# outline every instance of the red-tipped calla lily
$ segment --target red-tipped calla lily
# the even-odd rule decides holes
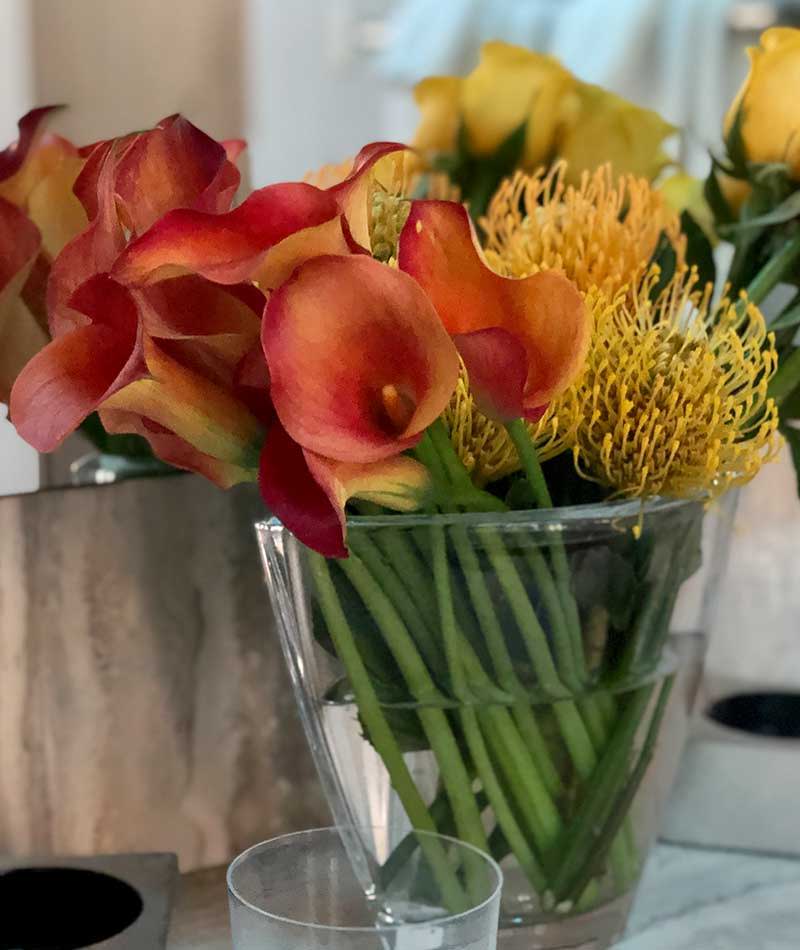
[[[493,272],[485,262],[466,208],[456,203],[439,201],[416,201],[400,238],[398,261],[400,269],[415,278],[434,305],[447,331],[452,335],[467,365],[473,391],[482,408],[494,417],[505,421],[519,417],[537,418],[546,404],[567,389],[580,371],[587,355],[591,334],[591,318],[576,286],[557,272],[544,272],[522,279],[505,278]]]
[[[11,393],[10,414],[17,431],[28,443],[41,452],[51,452],[112,394],[145,372],[141,349],[140,323],[137,308],[127,292],[106,276],[98,276],[81,287],[69,303],[76,311],[86,314],[88,321],[53,340],[26,365],[17,378]]]
[[[367,208],[368,203],[369,171],[379,159],[405,147],[395,143],[376,143],[359,153],[351,173],[345,180],[325,190],[300,182],[271,185],[254,192],[237,208],[226,214],[206,214],[194,211],[176,211],[167,215],[127,249],[115,266],[114,275],[123,283],[142,286],[166,277],[189,272],[197,273],[220,283],[235,283],[255,279],[264,290],[279,286],[299,264],[314,257],[330,254],[343,255],[369,247]]]
[[[11,388],[20,370],[48,341],[47,333],[27,308],[23,299],[23,292],[39,253],[41,241],[37,228],[18,208],[0,198],[0,404],[8,401]]]
[[[51,258],[86,224],[86,215],[72,192],[72,186],[83,162],[74,146],[62,138],[44,132],[43,121],[54,108],[48,107],[29,112],[19,123],[19,140],[0,153],[0,402],[7,401],[15,377],[24,364],[48,342],[45,293]]]
[[[306,449],[324,457],[360,464],[390,457],[415,444],[425,429],[444,411],[457,383],[459,369],[457,351],[426,295],[412,278],[365,256],[317,258],[300,266],[291,278],[269,298],[261,335],[271,379],[271,396],[277,414],[291,437]]]
[[[359,497],[399,511],[413,511],[421,505],[430,487],[430,475],[427,469],[414,459],[400,455],[365,464],[333,461],[305,450],[291,438],[278,421],[269,430],[262,450],[259,481],[262,496],[270,509],[300,541],[327,557],[347,557],[345,505],[350,498]]]

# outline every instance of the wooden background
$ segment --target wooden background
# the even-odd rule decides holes
[[[328,823],[329,818],[299,724],[268,601],[252,525],[264,513],[256,492],[248,487],[224,493],[195,477],[182,476],[0,498],[0,854],[90,853],[139,850],[177,852],[183,870],[218,864],[254,842],[284,831]]]

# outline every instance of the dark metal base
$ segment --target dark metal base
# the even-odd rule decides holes
[[[177,858],[170,854],[134,854],[82,857],[0,858],[0,905],[3,909],[0,931],[0,950],[74,950],[90,946],[95,950],[164,950],[178,873]]]

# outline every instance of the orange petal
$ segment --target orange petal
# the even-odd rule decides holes
[[[425,294],[411,278],[366,256],[322,257],[304,264],[269,300],[263,321],[262,340],[270,372],[272,397],[277,413],[290,435],[304,447],[328,458],[351,462],[369,462],[391,456],[412,445],[445,408],[456,385],[459,369],[457,352]]]
[[[173,211],[160,220],[144,235],[130,245],[114,267],[114,275],[125,284],[143,286],[165,278],[187,273],[196,273],[220,283],[229,284],[255,279],[266,262],[269,251],[273,249],[280,255],[280,243],[296,234],[300,244],[293,249],[292,257],[303,256],[303,243],[314,240],[314,229],[333,221],[334,250],[348,250],[338,220],[338,207],[333,196],[305,183],[289,183],[269,186],[254,192],[237,208],[225,214],[211,214],[189,210]],[[328,247],[316,250],[326,254]]]
[[[528,362],[525,348],[517,338],[506,330],[498,327],[494,327],[454,336],[454,341],[463,360],[468,374],[470,391],[483,414],[500,421],[509,421],[525,415],[524,395],[528,369]]]
[[[99,412],[103,427],[111,434],[136,434],[145,438],[158,458],[174,467],[201,475],[211,481],[220,488],[227,489],[244,482],[253,482],[254,472],[235,465],[224,462],[202,453],[173,433],[136,414],[119,410],[105,410]]]
[[[306,454],[277,421],[269,430],[261,452],[259,474],[259,485],[262,496],[269,510],[303,543],[327,557],[347,557],[343,521],[328,495],[313,477],[309,468]]]
[[[35,174],[30,176],[29,159],[36,150],[36,146],[43,133],[42,122],[53,111],[58,110],[61,106],[49,106],[35,109],[27,113],[18,123],[19,135],[17,140],[0,153],[0,197],[20,206],[24,205],[31,187],[39,177]]]
[[[494,273],[485,262],[466,209],[457,203],[439,201],[419,201],[414,203],[400,240],[398,260],[401,269],[415,278],[432,301],[446,329],[453,335],[500,327],[515,336],[525,348],[528,366],[524,395],[526,413],[545,405],[567,388],[580,372],[587,354],[591,335],[591,318],[575,285],[557,272],[544,272],[522,279],[505,278]]]
[[[136,380],[104,401],[100,408],[128,411],[142,416],[178,436],[203,454],[253,472],[257,469],[262,430],[259,422],[230,388],[221,385],[182,363],[164,343],[144,337],[144,353],[149,377]]]
[[[105,275],[99,275],[79,289],[71,303],[76,310],[86,315],[89,321],[54,340],[43,349],[27,364],[18,377],[11,392],[10,407],[11,418],[21,436],[41,452],[53,451],[92,412],[111,395],[144,372],[139,343],[139,319],[137,310],[127,291]]]
[[[262,495],[268,507],[300,541],[327,557],[347,557],[345,505],[350,498],[359,497],[399,511],[415,511],[424,501],[430,489],[430,474],[425,467],[413,459],[401,455],[366,464],[336,462],[302,449],[288,434],[279,422],[271,427],[262,450],[259,480]]]
[[[370,172],[378,161],[390,154],[405,150],[407,146],[393,142],[375,142],[363,147],[356,157],[349,175],[341,182],[328,189],[329,193],[334,196],[340,209],[346,220],[351,234],[357,245],[363,248],[370,248],[369,220],[370,212],[369,203],[371,191]]]
[[[65,246],[52,265],[47,291],[47,305],[51,334],[55,337],[72,330],[79,322],[69,304],[74,293],[93,276],[108,272],[125,244],[125,236],[117,215],[114,194],[115,155],[113,149],[102,149],[102,159],[97,170],[97,201],[96,214],[88,227]]]
[[[48,341],[48,337],[23,302],[22,293],[39,253],[40,237],[38,230],[18,208],[0,198],[0,403],[7,402],[15,379],[22,368]]]

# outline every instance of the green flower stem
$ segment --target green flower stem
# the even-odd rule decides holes
[[[502,500],[474,485],[470,476],[453,449],[449,434],[443,419],[439,417],[426,431],[426,435],[429,439],[448,478],[453,486],[457,503],[472,511],[506,513],[509,509]]]
[[[798,261],[800,261],[800,234],[784,244],[780,251],[772,257],[747,286],[746,290],[749,300],[757,305],[761,303],[776,286],[788,276],[796,272]]]
[[[579,614],[571,588],[571,576],[563,541],[560,537],[556,536],[550,546],[550,550],[556,582],[570,629],[571,641],[575,667],[581,679],[585,680],[586,673]],[[553,508],[553,502],[542,471],[537,452],[527,427],[522,419],[516,419],[506,424],[506,428],[514,444],[539,507],[547,509]]]
[[[530,701],[524,687],[518,678],[499,623],[478,557],[470,541],[468,533],[464,526],[455,526],[451,533],[457,556],[467,584],[469,595],[490,655],[499,685],[520,700],[512,706],[512,713],[521,734],[539,768],[543,782],[551,795],[558,796],[563,793],[563,785],[530,706]]]
[[[491,717],[493,741],[501,741],[516,759],[515,775],[531,789],[524,797],[525,801],[534,803],[535,811],[524,815],[525,824],[535,824],[531,829],[533,839],[548,847],[560,831],[560,819],[556,808],[550,799],[550,792],[539,771],[540,765],[534,750],[526,746],[526,739],[517,733],[514,720],[503,706],[514,699],[510,692],[498,702],[494,697]],[[486,757],[484,739],[472,731],[470,738],[470,753],[477,767],[481,764],[481,779],[489,786],[495,785],[491,800],[500,809],[495,815],[508,831],[521,866],[527,870],[533,867],[530,849],[523,846],[510,822],[513,812],[499,800],[498,793],[502,791],[494,771],[487,772],[492,760]],[[462,692],[466,693],[468,689],[476,694],[487,695],[496,688],[482,667],[478,658],[457,628],[447,634],[451,644],[450,655],[459,657],[468,682],[453,678]],[[440,542],[435,542],[439,553],[436,578],[444,578],[437,588],[449,590],[450,576],[446,560],[442,564],[442,548]],[[530,716],[538,735],[547,767],[553,770],[558,781],[549,753],[529,708],[520,705]],[[427,593],[430,586],[428,576],[421,578],[422,591]],[[531,882],[538,890],[540,879],[533,870]],[[408,557],[419,563],[413,552],[405,551],[403,564]],[[490,610],[487,590],[484,605]],[[432,531],[442,532],[437,526],[433,526]],[[520,823],[515,818],[514,823],[519,829]],[[506,649],[500,634],[502,649]],[[407,539],[399,539],[406,545]],[[388,589],[395,590],[393,583]]]
[[[668,678],[662,685],[640,753],[637,763],[626,784],[619,792],[612,806],[610,815],[601,833],[596,837],[594,849],[589,852],[589,857],[584,866],[576,876],[571,888],[572,895],[581,894],[588,881],[593,878],[609,844],[617,835],[621,826],[628,815],[654,754],[661,727],[675,680],[674,675]]]
[[[779,368],[769,385],[768,393],[779,406],[792,394],[800,383],[800,348],[796,348],[788,358],[780,363]]]
[[[595,854],[596,845],[613,806],[614,799],[627,773],[633,741],[653,691],[653,686],[647,686],[632,695],[619,719],[603,757],[585,784],[586,794],[578,813],[571,822],[565,836],[559,844],[560,864],[552,883],[557,900],[563,900],[582,892],[583,888],[578,889],[576,882],[589,856]],[[619,841],[615,831],[612,841]]]
[[[506,785],[530,828],[538,851],[542,855],[550,854],[563,830],[563,824],[559,814],[535,770],[531,769],[524,745],[516,732],[508,727],[511,717],[506,708],[495,706],[479,710],[478,718],[493,757],[497,762],[506,780]]]
[[[509,557],[502,540],[495,531],[486,528],[483,532],[484,547],[495,574],[508,600],[535,671],[540,688],[549,696],[567,696],[568,692],[561,680],[550,653],[546,635],[532,606],[515,565]]]
[[[420,705],[418,716],[440,768],[442,780],[446,787],[461,839],[486,852],[488,844],[471,786],[471,780],[445,712],[429,703],[441,702],[442,698],[416,648],[413,640],[395,607],[362,562],[352,555],[340,564],[372,615],[397,663],[412,694]]]
[[[410,597],[397,572],[385,561],[379,548],[364,532],[351,531],[348,540],[351,551],[364,563],[368,565],[371,572],[391,601],[411,634],[429,670],[443,670],[445,665],[445,659],[435,638],[428,635],[428,626],[419,609],[417,600]]]
[[[474,708],[462,707],[459,713],[462,728],[475,768],[494,811],[495,817],[516,857],[531,883],[540,892],[545,889],[546,879],[515,818],[498,781],[483,739]],[[431,529],[431,544],[433,555],[433,568],[441,626],[451,679],[456,696],[460,697],[466,686],[460,650],[460,636],[457,628],[452,596],[445,534],[441,526],[433,525]]]
[[[360,715],[369,733],[371,741],[386,767],[392,784],[413,826],[418,830],[436,833],[437,829],[409,772],[398,744],[386,720],[342,608],[325,559],[315,554],[309,554],[309,561],[321,610],[325,613],[326,623],[338,655],[345,667],[358,705]],[[438,840],[422,835],[420,841],[448,907],[455,912],[466,910],[469,905],[456,874],[450,865],[445,849]]]

